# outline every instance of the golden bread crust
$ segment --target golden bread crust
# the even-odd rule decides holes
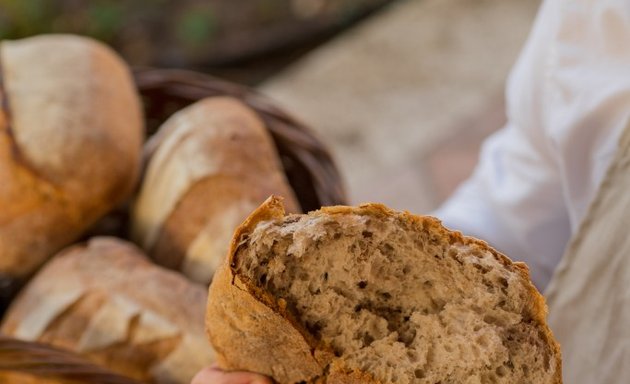
[[[4,41],[0,44],[1,96],[2,111],[0,121],[0,245],[3,255],[0,261],[0,274],[13,278],[24,279],[54,253],[75,239],[99,218],[130,194],[138,177],[143,130],[143,122],[140,104],[129,70],[119,57],[104,45],[87,38],[65,35],[45,35],[16,41]]]
[[[261,120],[255,112],[240,101],[229,97],[214,97],[204,99],[178,112],[165,123],[147,145],[146,153],[148,166],[141,190],[134,208],[132,236],[159,264],[180,270],[194,281],[208,284],[225,255],[233,229],[256,207],[272,193],[286,197],[287,209],[295,213],[300,208],[282,170],[282,166],[271,137]]]
[[[135,246],[114,238],[94,238],[86,244],[70,247],[51,260],[20,293],[7,312],[0,328],[1,333],[21,339],[46,343],[78,353],[121,374],[150,383],[189,382],[197,371],[214,362],[214,352],[204,339],[203,306],[207,299],[206,288],[190,282],[180,275],[152,264]]]

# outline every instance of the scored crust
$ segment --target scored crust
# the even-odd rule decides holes
[[[270,221],[280,221],[285,215],[281,199],[271,196],[266,202],[253,212],[235,232],[227,259],[217,274],[210,288],[206,318],[206,331],[218,354],[220,365],[227,369],[251,370],[271,376],[280,383],[309,382],[344,383],[378,383],[368,372],[361,372],[349,367],[332,353],[331,349],[314,338],[287,307],[285,300],[276,298],[236,271],[235,257],[259,223]],[[437,219],[396,212],[380,204],[366,204],[358,207],[337,206],[324,208],[308,215],[339,215],[352,214],[382,217],[400,216],[411,225],[419,225],[429,228],[431,233],[449,244],[460,243],[474,249],[490,253],[503,267],[519,276],[529,295],[527,304],[532,320],[540,330],[543,340],[550,347],[557,370],[554,375],[553,383],[561,383],[561,370],[560,349],[545,321],[546,306],[543,298],[530,281],[526,264],[515,262],[488,246],[485,242],[445,229]],[[278,335],[283,335],[286,339],[279,339]],[[307,356],[303,351],[311,351]]]
[[[229,97],[212,97],[203,99],[178,112],[165,122],[146,146],[147,170],[132,214],[132,238],[143,247],[157,263],[180,271],[194,281],[208,284],[226,252],[233,230],[245,217],[271,194],[279,194],[287,199],[287,210],[299,212],[299,206],[285,175],[271,136],[257,113],[239,100]]]
[[[67,248],[45,265],[12,303],[3,320],[0,332],[22,340],[46,343],[81,354],[94,362],[120,373],[148,383],[188,383],[198,370],[214,362],[214,351],[203,339],[203,304],[207,298],[205,286],[192,283],[179,274],[156,266],[133,245],[115,238],[97,237],[86,243]]]

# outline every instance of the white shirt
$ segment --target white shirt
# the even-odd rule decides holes
[[[508,122],[505,127],[487,139],[481,151],[480,160],[473,174],[435,214],[449,227],[483,239],[515,260],[525,261],[529,265],[533,281],[541,290],[546,286],[571,236],[577,229],[595,195],[616,150],[619,136],[630,120],[630,0],[546,0],[540,10],[529,38],[509,78],[506,92]]]

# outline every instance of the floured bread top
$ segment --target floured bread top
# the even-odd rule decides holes
[[[214,352],[203,336],[203,313],[207,294],[203,286],[191,283],[181,276],[153,265],[133,246],[115,238],[92,238],[89,243],[70,248],[52,260],[40,272],[21,292],[4,317],[0,331],[4,334],[24,340],[48,343],[80,354],[119,373],[150,383],[188,383],[198,370],[214,362]]]
[[[286,196],[290,211],[298,211],[299,206],[284,174],[272,137],[256,112],[239,100],[227,97],[213,97],[201,100],[180,111],[167,120],[147,145],[147,170],[132,213],[132,238],[145,249],[157,263],[180,271],[194,281],[206,284],[210,282],[217,267],[224,260],[233,231],[252,210],[271,194]]]
[[[373,381],[387,383],[561,383],[560,351],[545,322],[544,300],[531,283],[525,266],[511,261],[482,242],[444,229],[436,219],[395,212],[380,205],[371,204],[357,208],[334,207],[304,215],[293,215],[261,221],[240,233],[239,243],[231,260],[231,268],[258,299],[285,313],[314,348],[332,352],[323,372],[338,370],[363,373]]]

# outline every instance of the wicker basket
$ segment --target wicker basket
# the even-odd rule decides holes
[[[62,383],[126,384],[140,384],[138,381],[113,373],[107,369],[96,365],[73,353],[38,343],[21,341],[6,337],[0,336],[0,374],[7,372],[11,374],[17,374],[24,373],[48,379],[54,379]],[[13,380],[20,380],[16,376]]]
[[[206,97],[217,96],[232,96],[239,99],[256,111],[266,124],[275,142],[289,181],[295,192],[304,211],[316,210],[322,206],[344,204],[346,200],[339,173],[327,149],[311,132],[306,126],[276,106],[265,97],[249,88],[190,71],[176,70],[143,69],[135,71],[135,78],[141,93],[145,100],[147,122],[149,135],[154,133],[158,126],[173,113],[194,102]],[[149,139],[147,151],[151,152],[153,148]]]
[[[136,82],[143,99],[149,139],[145,147],[145,154],[150,155],[154,150],[156,140],[150,140],[159,125],[175,112],[205,97],[218,96],[231,96],[239,99],[256,111],[265,123],[274,140],[288,179],[304,211],[313,210],[325,205],[345,204],[346,200],[341,178],[332,158],[324,146],[306,126],[276,106],[266,98],[251,89],[199,73],[181,70],[139,69],[134,72]],[[20,341],[0,336],[0,371],[20,372],[71,383],[133,384],[138,382],[110,372],[87,361],[76,355],[40,344]],[[124,238],[128,212],[123,206],[91,230],[89,235],[114,234]]]

